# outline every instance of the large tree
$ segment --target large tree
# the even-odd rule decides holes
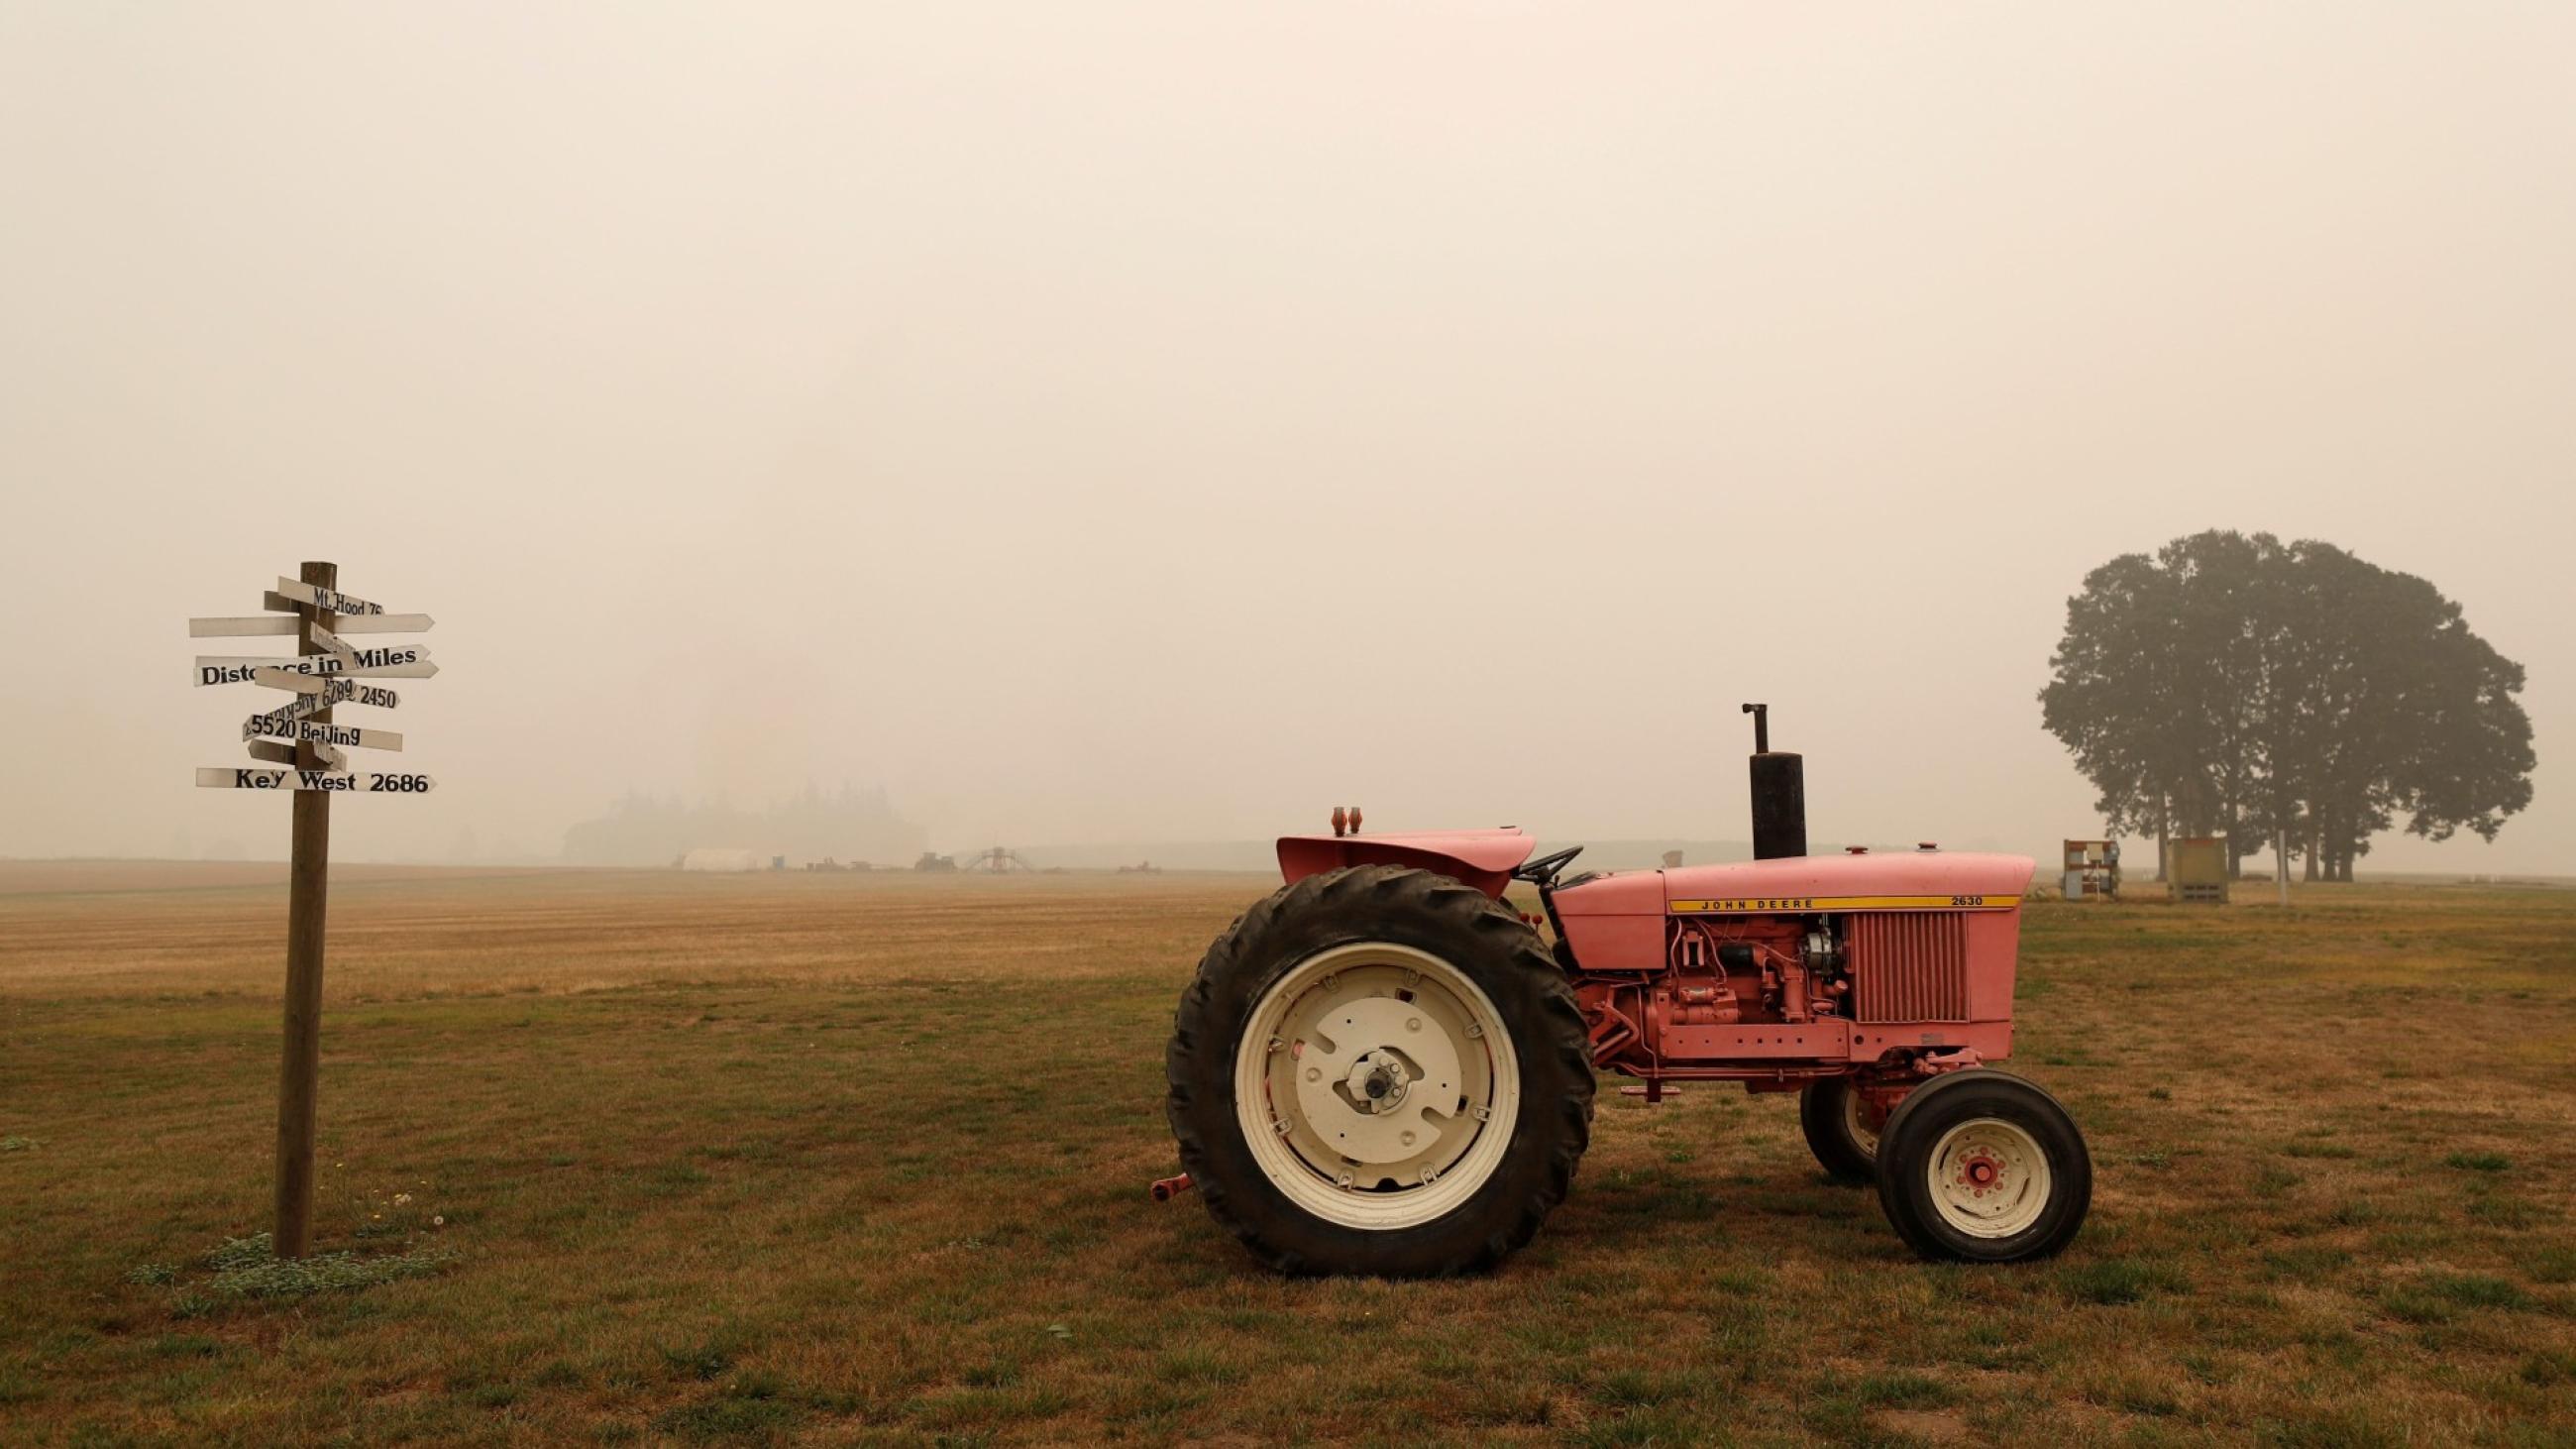
[[[2517,700],[2524,672],[2468,629],[2458,606],[2420,578],[2379,568],[2326,543],[2213,531],[2174,540],[2152,555],[2122,555],[2094,570],[2073,600],[2042,700],[2045,724],[2073,753],[2112,829],[2163,836],[2225,832],[2233,861],[2285,835],[2313,878],[2349,880],[2354,859],[2403,813],[2408,832],[2439,841],[2465,828],[2489,840],[2531,797],[2531,729]]]

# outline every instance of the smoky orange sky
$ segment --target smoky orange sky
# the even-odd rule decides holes
[[[1362,801],[1374,828],[1520,822],[1551,838],[1744,835],[1743,699],[1770,700],[1779,744],[1805,751],[1817,838],[1986,843],[2042,854],[2098,821],[2035,702],[2067,598],[2095,563],[2210,526],[2319,537],[2436,582],[2529,677],[2539,798],[2493,845],[2381,839],[2363,869],[2576,872],[2576,817],[2556,784],[2571,737],[2571,473],[2576,473],[2576,8],[2527,5],[1870,6],[1423,4],[116,5],[17,1],[0,16],[0,855],[284,852],[283,802],[191,788],[192,766],[237,763],[254,687],[191,688],[188,615],[242,613],[302,558],[336,559],[349,592],[437,616],[438,679],[405,684],[397,719],[436,796],[341,802],[336,842],[352,858],[552,857],[565,827],[631,789],[753,803],[806,785],[883,784],[940,846],[1256,838]]]

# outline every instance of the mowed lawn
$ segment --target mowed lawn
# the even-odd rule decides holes
[[[0,1439],[31,1442],[1385,1441],[2571,1443],[2576,1413],[2576,892],[2466,887],[2304,886],[2287,914],[2257,897],[2226,908],[2036,904],[2027,919],[2018,1067],[2063,1097],[2089,1132],[2099,1172],[2092,1222],[2061,1261],[2002,1270],[1925,1266],[1903,1253],[1868,1193],[1826,1184],[1797,1138],[1791,1099],[1699,1086],[1656,1108],[1608,1090],[1573,1195],[1533,1247],[1490,1278],[1430,1284],[1280,1281],[1257,1269],[1189,1198],[1155,1207],[1145,1185],[1176,1168],[1161,1112],[1163,1042],[1176,994],[1208,939],[1271,883],[1257,877],[1044,877],[1019,880],[344,869],[334,891],[322,1086],[322,1247],[420,1272],[299,1297],[231,1297],[205,1255],[267,1225],[285,891],[275,868],[0,866]]]

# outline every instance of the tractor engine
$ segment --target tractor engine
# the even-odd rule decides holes
[[[1547,899],[1559,950],[1590,1028],[1597,1064],[1644,1079],[1652,1096],[1662,1079],[1717,1077],[1785,1090],[1814,1077],[1876,1067],[1898,1073],[1926,1056],[1972,1061],[2007,1056],[2020,897],[2031,868],[2020,858],[1918,852],[1891,856],[1808,857],[1596,877],[1560,884]]]

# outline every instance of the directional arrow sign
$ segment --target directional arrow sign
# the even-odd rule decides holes
[[[333,632],[316,623],[310,627],[310,637],[315,646],[351,665],[356,664],[355,653],[352,647],[341,639]]]
[[[265,614],[253,616],[202,617],[189,620],[190,637],[240,637],[295,636],[303,621],[298,617],[281,614]],[[433,617],[423,614],[340,615],[333,631],[342,636],[428,632],[434,625]]]
[[[336,614],[351,615],[381,615],[386,612],[380,605],[329,589],[281,577],[274,592],[286,600]]]
[[[201,788],[290,791],[295,790],[360,793],[423,794],[435,789],[435,781],[429,775],[407,772],[306,770],[248,767],[200,767],[196,772],[196,784]]]
[[[306,694],[276,710],[254,716],[244,725],[243,738],[248,739],[261,735],[283,735],[292,730],[296,722],[335,704],[353,700],[360,689],[356,682],[348,680],[310,681],[298,676],[283,676],[304,683],[321,683],[322,689]]]
[[[345,656],[327,654],[287,658],[256,656],[197,656],[196,681],[200,686],[253,681],[270,682],[261,675],[278,672],[315,677],[346,675],[416,678],[430,678],[438,671],[424,645],[403,645],[360,648]]]
[[[261,735],[339,746],[397,751],[403,750],[403,736],[398,732],[366,729],[304,720],[279,718],[280,713],[256,717],[245,726],[245,739]]]
[[[266,687],[293,691],[310,696],[322,696],[328,692],[326,686],[332,682],[323,678],[279,668],[270,667],[252,670],[251,681]]]
[[[299,763],[296,746],[263,739],[254,739],[247,744],[247,751],[254,759],[292,766]],[[312,746],[321,765],[329,770],[344,770],[347,765],[347,756],[334,746],[316,743]]]

